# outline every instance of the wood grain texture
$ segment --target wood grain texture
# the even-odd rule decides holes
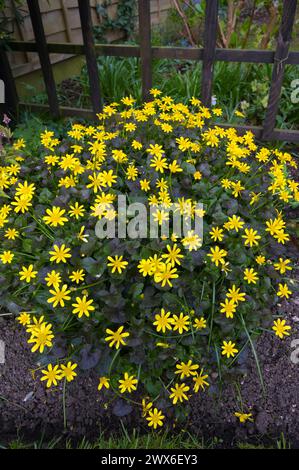
[[[59,112],[59,107],[56,86],[53,73],[46,40],[42,19],[38,0],[27,0],[29,10],[36,43],[44,80],[50,108],[53,118],[58,118],[60,113]]]
[[[218,0],[207,0],[206,3],[204,37],[203,62],[202,69],[202,75],[201,98],[204,105],[208,107],[211,105],[212,90],[213,74],[213,70],[215,58],[216,50],[217,29],[218,7]]]
[[[234,62],[259,63],[274,63],[275,51],[242,50],[228,49],[216,49],[215,56],[215,61]],[[189,60],[202,60],[203,56],[203,48],[172,47],[165,46],[161,47],[152,47],[152,58],[184,59]],[[130,57],[140,57],[140,46],[116,44],[95,44],[96,55]],[[75,54],[79,55],[84,54],[84,46],[80,43],[53,42],[48,44],[48,51],[51,53],[61,53],[73,55]],[[14,51],[22,51],[37,52],[37,47],[35,43],[28,41],[9,41],[9,48]],[[285,64],[299,65],[299,52],[290,51]]]
[[[99,71],[98,71],[95,47],[93,32],[93,27],[92,22],[90,5],[89,0],[78,0],[80,17],[81,21],[82,30],[84,46],[84,52],[86,57],[86,61],[89,79],[90,91],[92,105],[95,116],[95,118],[97,113],[101,112],[102,108],[102,104],[100,88]]]
[[[140,49],[141,68],[142,88],[142,96],[144,101],[148,101],[150,98],[149,90],[152,88],[152,62],[151,39],[151,23],[150,4],[149,0],[138,0],[139,29]]]

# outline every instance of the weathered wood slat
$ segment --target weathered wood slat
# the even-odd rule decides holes
[[[90,90],[92,106],[95,114],[101,112],[102,108],[100,87],[99,74],[97,64],[92,22],[90,5],[89,0],[78,0],[80,17],[81,21],[85,55],[86,57],[86,61],[89,78]]]
[[[205,17],[204,38],[203,61],[202,72],[201,98],[204,105],[209,107],[211,103],[212,91],[213,73],[213,69],[215,58],[216,49],[217,29],[218,7],[218,0],[207,0],[206,3]]]
[[[27,2],[31,18],[35,39],[36,44],[42,69],[43,76],[45,84],[49,104],[52,116],[55,118],[59,118],[59,107],[56,86],[53,73],[48,50],[46,40],[39,4],[38,0],[27,0]]]
[[[151,23],[150,2],[147,0],[138,0],[139,29],[140,49],[141,68],[142,86],[142,95],[144,102],[150,99],[149,91],[152,87],[152,61],[151,38]]]
[[[234,62],[259,63],[274,63],[275,51],[242,50],[228,49],[216,49],[215,56],[215,61]],[[152,47],[152,57],[161,59],[165,58],[187,60],[202,60],[203,56],[203,49],[199,48],[169,47]],[[140,50],[139,46],[130,45],[108,44],[96,44],[95,49],[97,56],[104,56],[140,57]],[[84,55],[84,47],[82,44],[58,43],[48,43],[48,52],[53,53],[76,55]],[[30,41],[9,41],[10,50],[17,51],[37,52],[37,47],[35,43]],[[291,51],[285,63],[293,65],[299,65],[299,52]]]
[[[88,119],[94,119],[94,113],[92,109],[87,109],[72,107],[61,106],[60,109],[61,116],[66,117],[80,117]],[[47,105],[33,103],[19,102],[20,109],[27,110],[31,112],[45,113],[45,114],[49,113],[49,106]]]
[[[292,32],[296,14],[297,0],[284,0],[283,4],[282,19],[277,42],[277,46],[274,59],[274,64],[267,108],[264,123],[263,139],[267,140],[271,134],[275,126],[279,103],[284,73],[285,63],[288,56]]]

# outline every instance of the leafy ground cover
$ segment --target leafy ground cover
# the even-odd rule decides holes
[[[93,371],[76,400],[92,386],[101,407],[100,420],[110,420],[109,407],[117,418],[135,419],[152,428],[184,426],[191,416],[197,416],[196,399],[209,401],[205,395],[210,388],[212,403],[216,386],[246,374],[246,356],[251,349],[261,389],[229,405],[228,395],[222,402],[229,411],[228,423],[238,420],[240,424],[266,421],[252,404],[266,394],[265,380],[255,343],[256,337],[264,331],[273,336],[276,347],[291,333],[291,321],[280,300],[292,298],[297,289],[296,268],[296,252],[286,251],[297,227],[287,222],[290,212],[298,206],[298,184],[291,175],[298,165],[289,152],[258,146],[250,132],[241,137],[233,130],[207,126],[212,116],[222,116],[222,110],[217,106],[207,110],[195,97],[187,104],[177,102],[153,88],[151,102],[138,106],[131,96],[106,106],[97,125],[69,123],[64,132],[59,124],[55,130],[46,129],[28,143],[22,137],[13,141],[8,127],[1,128],[5,145],[1,151],[1,230],[3,234],[0,257],[1,305],[4,316],[16,315],[37,362],[29,382],[38,383],[23,399],[30,402],[37,389],[40,399],[45,391],[53,407],[62,402],[64,427],[72,420],[70,407],[75,398],[66,400],[72,386],[87,371]],[[137,202],[150,210],[159,230],[156,238],[140,237],[142,229],[132,213],[127,213],[126,222],[133,225],[137,237],[98,238],[95,232],[95,225],[107,226],[122,217],[114,204],[119,196],[124,196],[127,203]],[[170,208],[185,221],[201,220],[202,228],[200,235],[190,226],[186,233],[178,234],[172,223],[169,232],[162,233],[165,223],[173,220]],[[14,400],[12,405],[26,410],[26,406]],[[7,394],[3,401],[11,405]]]

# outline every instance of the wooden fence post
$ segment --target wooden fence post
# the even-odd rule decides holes
[[[1,82],[0,85],[1,89],[0,92],[4,94],[4,103],[1,103],[2,99],[0,102],[0,110],[7,114],[15,122],[18,117],[18,96],[13,75],[11,69],[7,55],[4,45],[0,45],[0,78]]]
[[[90,4],[89,0],[78,0],[81,24],[86,60],[87,67],[89,79],[91,99],[93,109],[95,117],[98,112],[99,114],[102,110],[102,101],[101,96],[99,74],[97,64],[97,58],[95,48],[94,38]]]
[[[149,91],[152,87],[152,60],[151,37],[151,23],[150,4],[150,0],[138,0],[139,26],[140,48],[141,69],[142,81],[142,97],[144,101],[150,100],[150,96]]]
[[[282,19],[278,37],[276,50],[274,58],[274,63],[270,89],[267,109],[263,126],[263,131],[262,138],[265,140],[270,139],[275,126],[283,80],[285,64],[288,57],[291,37],[296,13],[297,0],[284,0],[283,5]]]
[[[202,81],[201,96],[202,102],[205,106],[210,107],[211,105],[212,90],[213,74],[213,69],[215,57],[217,34],[218,12],[218,0],[206,0],[205,22],[204,33],[204,46],[203,53],[202,76]]]
[[[34,34],[40,61],[46,89],[47,93],[50,110],[51,113],[54,118],[58,118],[60,114],[59,110],[59,106],[55,82],[46,40],[39,4],[38,0],[27,0],[29,10]]]

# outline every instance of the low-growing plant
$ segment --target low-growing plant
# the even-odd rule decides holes
[[[239,123],[234,113],[237,107],[246,112],[246,123],[254,125],[263,125],[267,105],[272,73],[272,64],[237,64],[225,62],[216,62],[214,69],[213,96],[218,106],[223,109],[223,121],[235,124]],[[173,60],[166,59],[160,60],[154,59],[153,64],[153,84],[159,86],[163,94],[170,95],[174,99],[187,104],[193,96],[200,96],[202,65],[193,61]],[[142,102],[140,61],[136,58],[98,57],[98,68],[101,84],[103,100],[107,104],[114,100],[119,102],[125,94],[132,94],[140,104]],[[58,86],[60,105],[91,108],[89,81],[86,66],[84,66],[80,75],[64,82]],[[286,66],[277,119],[277,128],[298,128],[299,123],[296,103],[292,102],[292,85],[298,77],[296,67]],[[47,95],[43,93],[35,94],[34,102],[47,104]],[[165,77],[161,83],[161,76]]]
[[[289,153],[257,146],[250,131],[239,137],[235,129],[208,126],[211,118],[223,114],[220,108],[207,109],[194,97],[186,104],[176,102],[156,89],[151,89],[152,101],[138,106],[131,96],[105,106],[97,124],[73,124],[60,140],[49,128],[41,132],[41,149],[32,153],[28,142],[21,138],[5,146],[1,153],[0,183],[1,195],[0,224],[2,239],[0,259],[0,303],[2,308],[17,315],[28,334],[28,341],[40,364],[35,375],[49,387],[56,387],[63,379],[65,386],[84,370],[95,368],[99,376],[99,394],[114,393],[113,413],[121,417],[138,408],[149,425],[155,429],[170,420],[187,417],[189,398],[209,387],[211,372],[221,372],[222,378],[243,364],[243,351],[251,346],[257,333],[270,327],[281,339],[291,330],[282,314],[274,320],[271,309],[280,299],[290,297],[293,288],[287,274],[292,274],[292,261],[285,256],[285,246],[289,239],[284,211],[289,202],[299,200],[298,184],[288,175],[288,168],[298,166]],[[151,210],[159,231],[156,237],[140,236],[152,220],[142,225],[135,211],[120,212],[116,204],[118,197]],[[181,234],[174,225],[175,214],[186,220],[202,222],[202,234],[191,228]],[[100,237],[99,231],[122,221],[136,236],[117,231],[112,238]],[[253,418],[251,412],[242,409],[234,414],[242,423]],[[169,233],[163,229],[170,222]]]

